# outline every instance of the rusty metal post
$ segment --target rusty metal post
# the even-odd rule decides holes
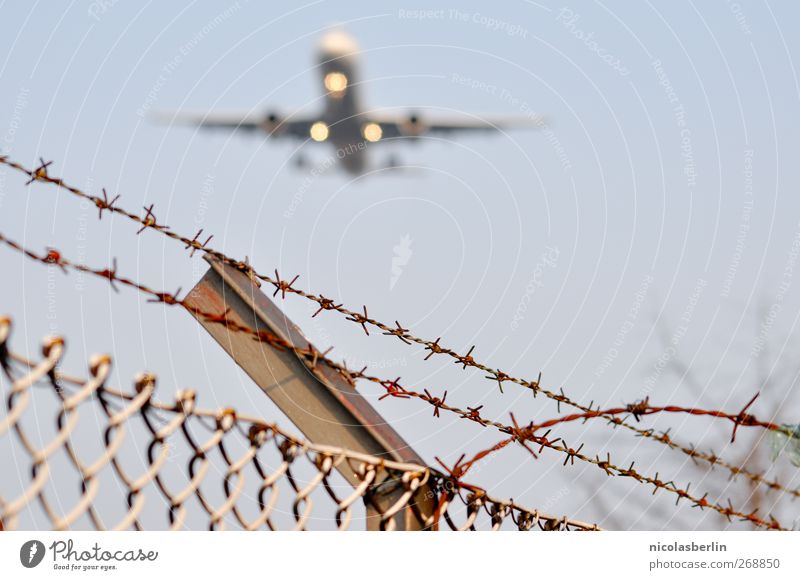
[[[341,447],[397,461],[424,465],[424,461],[358,392],[341,376],[325,365],[317,365],[313,372],[292,350],[277,350],[254,339],[251,335],[231,331],[222,325],[195,318],[311,442]],[[186,298],[187,305],[205,312],[223,312],[230,309],[228,318],[258,331],[266,330],[299,347],[308,347],[310,343],[295,324],[242,272],[211,257],[205,257],[211,267]],[[380,518],[376,512],[393,504],[403,491],[399,483],[384,480],[376,483],[373,499],[379,508],[368,505],[367,529],[378,529]],[[429,486],[422,486],[411,503],[427,519],[434,511],[435,494]],[[424,527],[412,508],[407,506],[393,519],[398,530],[420,530]],[[353,486],[359,483],[358,477],[346,462],[339,467],[340,472]]]

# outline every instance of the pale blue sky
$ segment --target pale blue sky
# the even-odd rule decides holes
[[[649,394],[656,401],[690,405],[699,401],[736,410],[753,395],[756,364],[785,368],[800,306],[793,272],[785,273],[800,225],[799,111],[797,5],[793,2],[532,2],[435,4],[319,2],[298,5],[285,14],[268,3],[141,3],[121,2],[3,3],[0,25],[0,146],[16,160],[30,165],[40,156],[55,160],[52,172],[95,193],[104,186],[132,211],[155,202],[158,219],[190,235],[202,226],[219,249],[251,260],[261,271],[301,275],[300,285],[357,307],[367,303],[370,314],[464,350],[476,343],[476,355],[507,372],[534,378],[541,369],[547,387],[613,405]],[[289,162],[297,144],[154,125],[143,113],[159,109],[315,110],[321,106],[314,50],[325,29],[338,22],[362,47],[361,85],[367,106],[431,107],[456,112],[516,114],[527,108],[547,114],[552,131],[437,139],[376,149],[375,162],[394,154],[405,164],[423,167],[412,175],[374,175],[359,179],[331,171],[310,181]],[[48,331],[67,335],[71,368],[80,371],[89,353],[112,352],[121,382],[144,368],[160,374],[164,396],[182,386],[198,388],[202,406],[230,405],[277,417],[261,394],[184,313],[145,303],[129,291],[114,296],[100,281],[63,277],[1,249],[3,311],[15,316],[15,346],[33,349]],[[20,176],[0,171],[0,231],[34,248],[55,245],[66,255],[103,267],[116,255],[121,270],[158,289],[189,288],[204,270],[203,261],[151,232],[136,237],[133,225],[106,217],[98,223],[94,210],[41,184],[25,190]],[[505,420],[511,407],[527,419],[554,416],[555,406],[511,389],[502,397],[477,373],[460,371],[445,360],[424,363],[420,352],[384,337],[364,337],[360,329],[329,314],[311,320],[309,305],[293,297],[284,306],[312,340],[391,379],[400,374],[416,388],[444,391],[460,406],[484,404],[488,414]],[[625,481],[610,482],[581,466],[563,470],[555,453],[532,462],[519,450],[508,450],[475,476],[480,482],[535,506],[557,496],[549,510],[595,520],[633,493],[649,505],[648,495]],[[444,418],[435,421],[426,406],[391,400],[375,405],[427,460],[483,449],[499,437]],[[701,382],[702,392],[654,364],[665,351],[661,335],[676,339],[676,354]],[[662,447],[616,435],[617,454],[663,465]],[[779,304],[777,322],[764,332],[772,354],[753,358],[757,308]],[[567,432],[603,453],[607,437],[602,425]],[[411,240],[409,261],[392,284],[393,249],[407,235]],[[693,421],[685,439],[716,445],[725,438]],[[770,385],[779,404],[791,393],[794,372]],[[633,527],[675,527],[673,520],[620,517]],[[679,457],[672,466],[682,481],[703,478]],[[720,525],[689,512],[681,525]],[[320,161],[331,151],[309,144],[305,154]],[[800,411],[787,405],[780,420],[797,422]],[[604,509],[591,497],[596,488],[606,493]],[[423,8],[441,11],[421,20],[412,12]]]

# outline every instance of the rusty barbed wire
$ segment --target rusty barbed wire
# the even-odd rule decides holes
[[[770,514],[764,519],[758,515],[758,509],[745,513],[735,509],[729,498],[727,506],[708,500],[707,492],[700,497],[690,494],[691,482],[684,488],[679,487],[674,481],[664,481],[659,478],[659,472],[653,477],[646,476],[634,469],[634,460],[627,469],[614,464],[608,452],[603,460],[596,454],[594,458],[580,453],[585,444],[583,442],[576,450],[568,446],[560,437],[561,447],[553,447],[549,444],[541,446],[539,452],[545,447],[559,449],[565,452],[567,456],[564,461],[564,467],[568,464],[573,465],[575,459],[595,465],[610,476],[630,477],[640,483],[652,485],[654,494],[661,489],[677,495],[676,506],[683,498],[699,509],[710,508],[725,517],[730,522],[734,516],[742,521],[747,521],[755,526],[771,530],[788,531],[777,519]],[[453,467],[447,470],[454,476],[466,474],[477,462],[502,449],[513,442],[536,440],[525,428],[520,428],[507,439],[502,440],[493,446],[478,453],[469,460],[464,462],[466,456],[462,455]],[[533,455],[534,450],[526,447]]]
[[[435,397],[427,390],[421,393],[403,387],[399,382],[400,377],[392,381],[366,374],[366,367],[357,372],[349,369],[342,363],[335,362],[309,344],[306,348],[297,346],[266,330],[258,331],[236,322],[229,317],[230,309],[222,313],[204,312],[186,303],[178,297],[180,289],[174,293],[158,292],[116,273],[116,268],[101,270],[70,262],[54,249],[50,248],[46,254],[39,255],[0,234],[0,241],[31,259],[47,264],[59,266],[63,270],[73,269],[105,279],[110,283],[116,282],[150,296],[150,302],[158,302],[170,305],[179,305],[207,321],[222,324],[230,331],[247,333],[274,348],[293,351],[311,372],[315,372],[317,363],[322,363],[340,374],[354,387],[356,380],[365,379],[383,387],[387,392],[382,398],[389,396],[402,399],[416,398],[433,406],[435,418],[443,410],[486,427],[491,426],[510,436],[488,450],[480,453],[464,465],[460,460],[448,472],[457,480],[466,473],[473,464],[490,453],[501,449],[513,442],[519,443],[535,457],[536,453],[526,444],[531,443],[539,446],[539,453],[546,448],[565,454],[564,465],[573,464],[576,459],[595,465],[610,476],[630,477],[639,483],[653,485],[655,492],[662,489],[677,495],[677,503],[682,499],[689,501],[696,507],[713,509],[730,520],[733,516],[759,527],[781,530],[787,529],[770,515],[768,520],[758,516],[757,510],[750,513],[744,513],[733,508],[729,500],[728,506],[707,500],[707,493],[700,498],[689,493],[689,486],[681,488],[672,481],[664,482],[657,477],[645,476],[634,469],[634,462],[626,469],[613,464],[608,453],[606,460],[581,454],[584,443],[575,450],[561,438],[549,439],[549,430],[542,436],[534,434],[542,427],[532,423],[525,427],[520,427],[512,413],[511,418],[513,426],[480,417],[479,408],[470,407],[466,410],[445,403],[444,398]],[[741,425],[764,427],[749,419],[742,418]],[[777,426],[782,432],[784,427]]]
[[[665,406],[654,406],[649,403],[649,398],[621,407],[572,414],[545,421],[537,424],[533,424],[529,427],[530,433],[542,429],[549,429],[555,426],[576,421],[586,421],[593,418],[620,415],[624,414],[632,416],[638,422],[642,417],[659,413],[678,413],[699,416],[706,416],[731,421],[734,425],[730,443],[734,443],[737,430],[740,426],[757,426],[765,429],[783,433],[790,437],[795,437],[794,431],[782,425],[770,422],[762,421],[747,412],[759,396],[757,392],[744,407],[736,414],[715,410],[682,407],[673,405]]]
[[[428,360],[435,354],[443,354],[454,359],[454,363],[479,369],[487,373],[484,378],[497,382],[501,393],[503,382],[510,382],[533,391],[534,398],[539,393],[556,402],[559,413],[561,402],[585,413],[594,413],[593,402],[586,406],[567,396],[562,387],[557,393],[541,386],[541,372],[535,381],[515,377],[478,361],[472,355],[474,344],[464,356],[449,347],[440,345],[441,337],[434,340],[424,339],[414,335],[397,321],[393,327],[368,316],[366,305],[362,313],[351,310],[332,299],[292,287],[299,275],[288,282],[282,281],[276,269],[274,278],[258,273],[247,260],[237,260],[208,246],[214,235],[209,236],[201,244],[202,228],[191,238],[178,234],[165,225],[159,224],[155,218],[153,205],[143,208],[146,212],[143,217],[113,205],[120,199],[118,194],[110,200],[104,188],[102,198],[87,193],[66,183],[62,179],[50,176],[47,170],[51,163],[40,157],[40,165],[33,169],[29,169],[5,156],[0,156],[0,163],[29,176],[26,185],[39,181],[56,185],[76,196],[91,201],[98,209],[98,217],[102,218],[103,210],[121,215],[141,225],[137,235],[146,229],[152,229],[172,239],[183,243],[192,257],[198,250],[246,274],[251,280],[267,282],[275,288],[275,296],[279,291],[284,299],[287,292],[317,303],[318,307],[312,318],[324,311],[333,311],[343,315],[345,320],[358,324],[369,335],[368,326],[372,326],[382,331],[383,335],[394,336],[406,344],[417,344],[429,352],[423,360]],[[679,443],[667,431],[659,432],[638,427],[619,417],[608,415],[599,415],[614,427],[620,426],[642,437],[664,445],[689,457],[695,462],[699,460],[707,463],[713,468],[718,466],[728,471],[732,479],[742,475],[753,483],[764,485],[768,490],[788,494],[796,498],[800,497],[800,489],[784,487],[776,478],[770,479],[762,474],[724,460],[713,451],[703,452],[690,445]]]
[[[426,483],[435,495],[437,510],[422,523],[424,528],[434,530],[446,526],[453,530],[500,529],[507,523],[519,530],[599,530],[598,526],[564,516],[558,517],[524,507],[513,501],[498,500],[484,490],[431,467],[392,461],[344,449],[313,443],[292,436],[274,424],[227,409],[198,410],[194,390],[179,390],[172,405],[155,400],[156,376],[146,373],[137,376],[133,393],[107,386],[113,360],[107,355],[93,357],[89,364],[90,377],[83,380],[58,371],[66,347],[63,337],[50,337],[44,341],[41,361],[33,362],[12,352],[7,345],[12,328],[10,318],[0,317],[0,365],[11,383],[6,404],[7,415],[0,420],[0,437],[13,431],[31,459],[32,482],[19,496],[8,499],[0,492],[0,529],[16,529],[20,513],[37,501],[55,530],[70,529],[85,515],[96,530],[108,529],[96,503],[101,494],[100,476],[108,469],[126,492],[126,511],[111,529],[144,529],[142,518],[148,486],[157,489],[167,510],[169,530],[185,528],[189,500],[194,497],[208,517],[208,529],[225,529],[228,521],[246,530],[278,529],[276,498],[282,481],[294,496],[288,509],[295,530],[307,529],[313,523],[312,510],[324,496],[332,502],[330,519],[340,531],[348,529],[354,518],[353,509],[360,498],[375,512],[379,529],[395,529],[394,517],[401,509],[414,509],[412,490]],[[60,406],[55,436],[38,448],[23,426],[24,411],[31,403],[33,385],[50,386]],[[51,478],[49,460],[62,449],[69,458],[82,493],[75,504],[63,510],[57,509],[44,491]],[[102,435],[103,451],[89,466],[81,461],[73,436],[79,425],[79,409],[93,401],[103,411],[92,416],[103,418],[105,425],[95,424]],[[146,468],[136,476],[121,464],[123,444],[133,418],[142,417],[146,442]],[[179,490],[167,484],[166,475],[170,446],[177,440],[189,448],[188,483]],[[224,466],[223,482],[224,500],[216,506],[203,486],[210,471],[212,452],[218,452]],[[338,493],[333,471],[346,464],[360,481],[345,497]],[[202,442],[193,434],[189,424],[212,420],[209,437]],[[317,474],[305,481],[294,471],[304,457]],[[271,442],[278,456],[273,466],[260,454]],[[249,520],[242,505],[248,499],[257,504],[258,516]],[[245,492],[247,467],[258,487],[252,497]],[[233,437],[243,449],[239,457],[232,455]],[[397,500],[385,491],[390,485],[398,489]],[[65,382],[77,387],[74,393],[65,392]],[[59,485],[65,484],[65,474],[58,474]],[[460,505],[464,516],[450,507]],[[389,502],[377,500],[378,495],[389,498]],[[158,420],[156,413],[169,415]]]

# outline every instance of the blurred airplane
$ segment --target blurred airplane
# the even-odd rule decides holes
[[[284,117],[274,112],[255,116],[251,113],[233,112],[220,113],[210,112],[164,112],[157,115],[163,122],[189,124],[201,127],[265,132],[271,137],[290,137],[330,144],[335,148],[339,166],[351,174],[360,174],[368,170],[367,145],[402,138],[415,138],[427,133],[449,134],[473,131],[496,131],[510,128],[542,126],[542,118],[535,115],[519,115],[487,118],[486,116],[444,117],[413,111],[367,111],[362,106],[357,78],[359,48],[351,36],[340,30],[333,30],[322,38],[318,53],[318,60],[325,100],[325,107],[322,113],[314,116],[292,115]],[[305,165],[304,157],[298,156],[298,166]],[[392,160],[386,167],[397,166]]]

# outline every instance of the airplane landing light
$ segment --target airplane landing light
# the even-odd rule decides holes
[[[344,93],[348,85],[348,79],[342,72],[329,72],[324,78],[324,85],[327,90],[335,95],[340,96]]]
[[[380,126],[376,123],[366,123],[362,129],[362,133],[365,139],[370,142],[376,142],[380,140],[383,132]]]
[[[329,129],[326,123],[319,121],[314,123],[311,127],[309,132],[312,139],[317,142],[323,142],[328,138],[329,134]]]

